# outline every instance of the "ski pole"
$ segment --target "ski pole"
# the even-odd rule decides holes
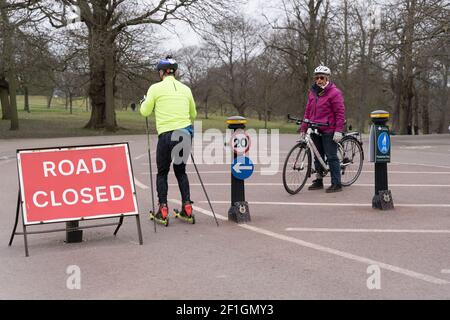
[[[191,159],[193,163],[199,179],[206,197],[212,212],[216,223],[218,228],[219,225],[217,219],[214,211],[207,193],[200,175],[194,160],[192,153],[191,154]]]
[[[146,122],[146,126],[147,142],[148,156],[149,160],[150,176],[151,197],[152,199],[152,213],[155,214],[154,195],[153,184],[152,165],[151,159],[150,142],[150,138],[148,121],[148,117],[145,118]],[[154,230],[156,233],[156,223],[155,219],[153,219],[154,223]]]

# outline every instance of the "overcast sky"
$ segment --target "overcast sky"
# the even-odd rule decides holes
[[[175,34],[171,32],[167,31],[163,31],[163,34],[167,36],[169,41],[165,42],[164,47],[169,51],[175,51],[185,46],[200,44],[200,40],[199,36],[192,31],[186,24],[178,23]],[[271,18],[274,18],[278,13],[273,9],[280,0],[248,0],[248,3],[240,10],[247,15],[264,23],[263,13]]]

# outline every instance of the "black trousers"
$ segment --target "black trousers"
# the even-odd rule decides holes
[[[156,158],[158,171],[156,184],[159,202],[161,204],[167,204],[168,182],[168,175],[172,161],[174,160],[173,169],[178,182],[179,187],[181,194],[182,202],[190,201],[190,190],[188,177],[186,173],[186,163],[190,153],[191,140],[190,135],[181,133],[178,131],[172,131],[163,133],[158,136],[157,153]],[[181,149],[179,153],[177,149]],[[181,148],[182,145],[186,148]],[[172,136],[176,133],[176,136]]]
[[[319,136],[312,133],[311,137],[319,152],[324,161],[328,163],[331,175],[331,183],[337,185],[341,185],[341,176],[339,159],[337,155],[338,146],[336,142],[333,141],[333,133],[323,133]],[[319,161],[315,159],[314,163],[316,171],[320,172],[322,171],[322,167]],[[326,154],[326,160],[324,159]]]

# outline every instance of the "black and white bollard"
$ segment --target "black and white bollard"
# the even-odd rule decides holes
[[[375,194],[372,200],[372,207],[376,209],[385,210],[393,209],[394,207],[391,190],[389,190],[388,183],[388,174],[387,163],[389,163],[391,158],[391,143],[390,139],[389,128],[386,124],[389,119],[389,113],[382,110],[372,111],[370,116],[373,123],[371,127],[369,145],[370,157],[370,161],[375,163]]]
[[[250,176],[253,171],[253,165],[245,155],[250,146],[250,138],[244,131],[246,122],[247,122],[246,118],[239,116],[234,116],[227,119],[228,128],[232,130],[231,146],[233,154],[233,162],[231,166],[231,206],[228,212],[228,220],[229,220],[239,223],[243,223],[251,221],[248,203],[245,199],[245,187],[244,180]]]

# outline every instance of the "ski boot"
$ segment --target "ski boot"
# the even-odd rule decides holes
[[[174,214],[176,219],[177,218],[183,221],[193,224],[195,224],[195,217],[193,213],[192,212],[192,203],[194,202],[188,201],[184,203],[182,207],[181,212],[176,209],[174,209]]]
[[[160,205],[158,212],[157,211],[156,216],[151,210],[149,216],[150,216],[150,220],[155,220],[156,222],[161,224],[167,227],[169,224],[168,209],[167,205],[163,204],[164,205]]]

